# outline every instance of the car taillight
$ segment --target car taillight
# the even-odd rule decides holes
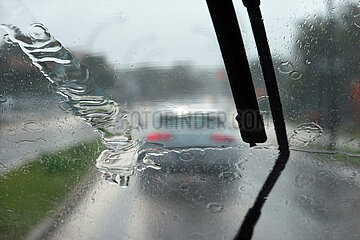
[[[147,141],[151,142],[158,141],[167,141],[171,139],[172,137],[170,133],[166,132],[152,132],[147,135]]]
[[[235,137],[234,136],[220,133],[215,133],[214,135],[213,133],[211,137],[212,141],[216,142],[231,143],[235,141]]]

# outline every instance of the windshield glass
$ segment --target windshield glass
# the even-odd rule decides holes
[[[236,110],[221,53],[206,1],[187,0],[183,1],[144,0],[122,1],[65,1],[61,2],[2,0],[0,7],[0,239],[97,239],[101,238],[148,239],[229,239],[233,238],[278,156],[278,150],[268,98],[246,9],[240,0],[233,2],[246,49],[258,103],[265,125],[268,141],[251,148],[242,141],[236,119]],[[266,201],[252,239],[359,239],[357,215],[360,211],[360,131],[360,54],[360,4],[352,0],[294,1],[262,1],[261,6],[284,112],[291,153],[288,165]]]

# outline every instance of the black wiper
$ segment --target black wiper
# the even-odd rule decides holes
[[[207,2],[220,47],[229,81],[237,110],[237,115],[236,119],[239,125],[241,135],[243,140],[253,146],[257,143],[262,143],[266,141],[266,132],[265,132],[263,120],[260,114],[257,100],[249,66],[240,30],[231,0],[207,0]]]
[[[268,196],[284,168],[290,155],[283,112],[270,51],[260,9],[260,0],[242,0],[248,11],[249,16],[257,48],[263,74],[274,124],[279,151],[279,155],[272,170],[268,176],[259,193],[254,203],[253,207],[249,209],[237,234],[235,239],[251,239],[254,228],[261,214],[261,210]],[[243,112],[251,111],[261,118],[258,107],[255,92],[245,51],[232,0],[207,0],[207,3],[216,33],[224,61],[235,103],[239,114]],[[266,135],[262,120],[258,128],[250,130],[242,128],[241,122],[239,122],[241,134],[244,141],[250,143],[251,146],[258,142],[262,142],[266,141]],[[237,120],[244,121],[241,119],[237,118]]]

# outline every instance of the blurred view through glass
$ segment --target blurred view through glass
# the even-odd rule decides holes
[[[247,51],[258,101],[266,126],[269,141],[252,148],[242,142],[235,117],[235,107],[216,37],[205,1],[124,1],[67,1],[57,2],[0,0],[0,7],[0,180],[0,239],[229,239],[233,237],[262,185],[278,154],[268,100],[246,11],[239,0],[234,3]],[[292,2],[267,0],[261,6],[281,95],[291,149],[289,164],[268,198],[258,225],[255,229],[254,239],[359,239],[360,187],[360,28],[360,5],[355,1],[323,1],[307,0]]]

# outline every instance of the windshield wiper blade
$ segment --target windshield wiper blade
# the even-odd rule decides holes
[[[252,147],[257,143],[261,143],[265,142],[267,138],[262,117],[261,117],[249,66],[239,26],[237,20],[235,11],[231,0],[207,0],[207,3],[220,47],[224,62],[237,111],[237,119],[243,141],[249,143]]]
[[[273,118],[277,141],[279,148],[279,154],[273,168],[262,187],[252,207],[248,211],[238,232],[234,239],[248,240],[252,238],[253,232],[256,224],[261,214],[261,210],[267,198],[285,167],[290,154],[282,106],[271,56],[270,50],[260,9],[260,0],[243,0],[243,4],[247,8],[257,48],[263,74],[269,101],[270,108]],[[246,107],[254,107],[258,110],[258,105],[254,103],[254,88],[247,59],[235,13],[234,7],[231,0],[207,0],[207,3],[216,33],[228,75],[231,88],[234,96],[234,100],[239,114],[239,106],[241,111],[247,111]],[[267,137],[264,129],[256,129],[259,130],[248,134],[251,146],[257,140],[264,140],[263,136]],[[246,135],[242,133],[243,140],[248,132],[245,131]],[[242,74],[239,73],[238,69],[242,69]],[[240,131],[242,130],[240,125]]]

